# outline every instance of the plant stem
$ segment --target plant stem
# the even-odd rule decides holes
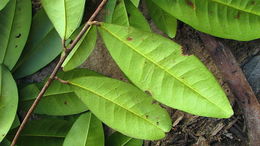
[[[76,45],[83,36],[88,29],[92,23],[91,23],[96,17],[102,9],[105,4],[108,1],[106,0],[102,0],[102,1],[95,11],[91,16],[82,29],[75,39],[67,49],[65,47],[65,50],[63,54],[61,56],[59,61],[48,79],[44,86],[41,90],[37,97],[34,101],[32,105],[26,114],[25,117],[22,122],[16,133],[11,145],[11,146],[15,146],[20,135],[25,126],[29,119],[29,118],[35,109],[41,99],[55,78],[57,73],[61,67],[66,58],[71,51]]]
[[[243,111],[248,131],[248,135],[250,144],[252,146],[259,146],[260,144],[260,105],[251,87],[247,81],[241,69],[231,51],[219,41],[218,42],[215,38],[205,34],[200,34],[200,36],[203,41],[205,45],[205,49],[207,49],[211,57],[220,71],[225,82],[227,82],[234,95],[236,96],[237,102]]]

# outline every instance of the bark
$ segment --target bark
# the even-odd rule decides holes
[[[208,35],[202,34],[200,34],[200,36],[205,45],[205,49],[207,49],[211,57],[222,74],[222,76],[225,82],[227,82],[231,90],[236,97],[236,100],[242,110],[243,110],[248,130],[249,143],[253,146],[259,146],[260,144],[260,105],[252,89],[246,79],[242,71],[235,58],[230,50],[230,49],[225,46],[221,42],[216,40],[215,38]]]

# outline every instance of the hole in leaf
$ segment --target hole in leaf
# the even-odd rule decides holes
[[[21,37],[21,33],[20,33],[14,37],[19,38]]]
[[[187,5],[193,8],[194,9],[196,9],[196,7],[193,2],[189,0],[185,0]]]

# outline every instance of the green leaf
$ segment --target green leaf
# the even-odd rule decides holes
[[[0,146],[10,146],[11,144],[11,142],[9,140],[5,139],[1,142],[0,141]]]
[[[16,84],[10,72],[7,68],[2,65],[0,65],[0,126],[0,142],[2,141],[11,127],[16,115],[16,113],[18,102],[18,93],[17,89]]]
[[[53,81],[49,88],[36,108],[35,113],[39,114],[56,115],[68,115],[80,113],[85,111],[88,110],[87,108],[75,94],[69,85],[63,84],[57,81]],[[22,103],[21,101],[20,108],[21,110],[26,111],[30,107],[33,102],[33,101],[37,96],[42,86],[41,84],[30,84],[20,90],[20,96]],[[100,75],[92,71],[85,69],[76,69],[65,73],[61,71],[57,76],[65,80],[73,79],[73,78],[85,76],[95,76]]]
[[[129,23],[128,16],[124,0],[120,0],[118,1],[113,14],[112,23],[115,24],[126,26],[127,26],[131,25]]]
[[[104,21],[108,23],[112,23],[113,16],[115,9],[117,1],[118,0],[110,0],[108,1],[107,2],[105,8],[105,15],[104,13],[105,16]]]
[[[104,146],[104,136],[102,124],[94,115],[89,112],[81,115],[76,121],[68,133],[64,141],[63,146]]]
[[[72,125],[72,123],[64,120],[54,119],[43,119],[39,120],[34,120],[29,122],[24,129],[21,134],[17,143],[17,145],[22,146],[62,146],[62,144],[66,135],[70,129]],[[13,133],[16,131],[12,131]]]
[[[92,27],[88,29],[90,30],[88,30],[70,53],[64,62],[62,66],[64,71],[68,71],[73,69],[81,65],[87,59],[94,49],[96,44],[97,36],[97,31],[95,26]],[[76,36],[75,36],[71,39],[75,39]]]
[[[20,124],[20,121],[18,115],[16,115],[11,127],[11,129],[17,128]]]
[[[131,2],[135,5],[133,6],[138,7],[140,2],[140,0],[131,0]]]
[[[243,41],[253,40],[259,38],[260,38],[260,1],[248,0],[243,0],[243,2],[240,0],[181,0],[183,1],[175,0],[154,0],[152,1],[169,13],[185,23],[189,24],[196,29],[203,32],[216,36],[229,39],[233,39]]]
[[[134,84],[141,89],[150,93],[155,99],[168,106],[190,113],[202,116],[222,118],[227,118],[231,116],[233,112],[228,100],[223,90],[214,77],[195,55],[188,56],[184,55],[183,56],[181,46],[172,41],[165,38],[159,35],[152,33],[141,31],[130,27],[126,27],[103,23],[100,25],[99,30],[104,41],[111,55],[121,69]]]
[[[137,138],[141,139],[154,140],[163,138],[165,136],[165,132],[168,132],[171,128],[171,120],[166,110],[162,108],[157,104],[153,104],[153,100],[147,95],[143,92],[134,86],[130,84],[124,82],[109,78],[103,77],[84,77],[80,78],[77,78],[69,81],[74,88],[75,92],[78,96],[97,117],[99,119],[107,125],[116,130],[126,135]]]
[[[60,37],[66,40],[71,36],[71,35],[79,26],[81,22],[84,10],[85,2],[85,0],[42,0],[42,5],[58,33],[59,33]]]
[[[61,40],[58,34],[55,30],[52,24],[48,18],[45,12],[42,9],[37,12],[33,18],[32,25],[28,41],[23,52],[21,57],[18,62],[18,63],[13,70],[14,71],[15,70],[14,76],[17,78],[21,78],[34,73],[42,68],[48,64],[52,61],[61,53],[62,49],[61,50],[62,47]]]
[[[146,31],[151,31],[149,24],[146,19],[143,15],[134,5],[130,0],[124,0],[126,5],[126,9],[128,14],[130,27],[131,26],[132,26],[140,29]]]
[[[31,5],[31,0],[10,0],[10,1],[4,9],[0,11],[0,33],[0,64],[5,64],[11,71],[14,66],[19,58],[22,51],[26,42],[28,36],[31,23],[31,10],[32,12]]]
[[[0,3],[0,10],[2,10],[6,5],[9,1],[10,0],[1,0]]]
[[[107,142],[107,146],[142,146],[143,144],[143,140],[136,139],[129,137],[126,136],[118,132],[114,132],[111,136],[110,135]]]
[[[151,31],[149,24],[146,20],[145,18],[142,14],[133,4],[130,0],[119,0],[119,1],[115,9],[113,16],[112,23],[115,24],[126,26],[131,26],[147,31]]]
[[[172,16],[166,12],[164,11],[159,7],[151,0],[146,0],[146,4],[149,11],[149,13],[153,21],[156,25],[156,26],[170,37],[173,38],[175,37],[177,29],[177,22],[176,18]]]

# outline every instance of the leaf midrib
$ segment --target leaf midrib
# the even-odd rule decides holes
[[[11,40],[11,34],[13,30],[14,20],[16,15],[17,7],[17,0],[15,0],[14,4],[15,2],[14,6],[15,4],[14,9],[14,13],[12,19],[11,27],[8,37],[8,41],[6,45],[7,45],[5,49],[3,58],[2,63],[5,64],[6,55],[8,51],[7,49],[9,48],[10,38]]]
[[[66,10],[67,12],[66,5],[66,0],[63,0],[64,4],[64,28],[65,26],[64,31],[65,31],[64,34],[64,38],[67,39],[66,36],[67,38],[67,15]]]
[[[89,133],[91,122],[92,115],[91,113],[89,119],[88,123],[88,127],[85,137],[86,135],[84,142],[85,146],[87,144],[87,140],[88,140]]]
[[[159,64],[153,61],[154,60],[146,56],[139,51],[134,48],[134,47],[127,43],[115,34],[110,31],[101,25],[100,27],[107,31],[109,33],[117,39],[122,42],[127,46],[137,53],[142,56],[155,65],[162,69],[162,70],[170,75],[177,80],[182,83],[187,87],[191,89],[194,93],[199,95],[199,97],[201,97],[208,101],[210,103],[214,105],[220,109],[222,112],[223,110],[225,114],[227,112],[224,110],[218,105],[211,101],[203,95],[198,91],[192,87],[187,83],[181,79],[180,79],[173,74],[169,72],[169,71]]]
[[[132,111],[117,103],[111,100],[100,94],[99,93],[92,90],[88,88],[82,86],[78,84],[71,82],[69,83],[71,84],[78,87],[86,90],[92,93],[93,94],[103,98],[104,99],[116,105],[132,114],[141,119],[145,121],[155,127],[164,132],[165,132],[163,129],[156,125],[152,122],[148,120],[147,119],[142,117],[142,116],[138,114],[133,111]]]
[[[130,136],[121,146],[124,146],[129,143],[132,139]]]
[[[238,7],[231,5],[229,5],[223,2],[215,0],[209,0],[215,3],[229,7],[240,11],[248,13],[253,15],[260,16],[260,15],[252,11],[247,10],[238,8]]]

